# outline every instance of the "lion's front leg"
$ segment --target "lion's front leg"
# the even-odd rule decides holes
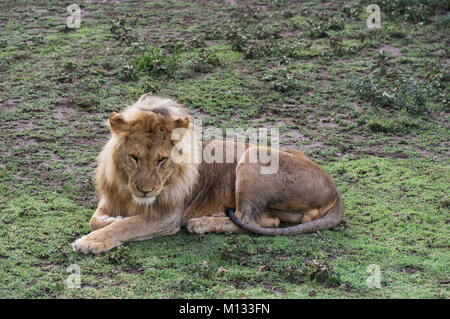
[[[96,254],[107,251],[126,242],[133,241],[138,241],[160,236],[168,235],[176,233],[180,228],[180,218],[177,213],[164,219],[156,222],[150,221],[145,215],[139,215],[128,217],[118,220],[103,228],[96,230],[72,243],[73,251],[86,254],[91,253]]]
[[[118,220],[120,220],[124,218],[121,216],[110,216],[107,211],[105,207],[103,205],[99,205],[95,212],[91,218],[90,223],[89,221],[90,230],[93,231],[103,228],[109,225]]]

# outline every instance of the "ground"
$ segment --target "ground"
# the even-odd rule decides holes
[[[0,278],[0,298],[64,298],[79,297],[192,298],[449,298],[449,146],[448,121],[449,9],[446,1],[292,1],[274,0],[218,1],[79,1],[82,21],[78,30],[66,27],[68,1],[7,1],[0,4]],[[69,243],[89,232],[88,222],[97,204],[92,179],[96,156],[109,135],[104,122],[112,111],[119,111],[147,92],[175,99],[184,104],[208,127],[279,127],[282,145],[304,151],[333,177],[345,200],[346,212],[341,224],[334,229],[295,237],[219,234],[194,235],[182,230],[177,235],[129,244],[99,256],[74,254]],[[381,28],[367,30],[367,5],[376,2],[381,8]],[[79,266],[81,288],[68,288],[69,265]]]

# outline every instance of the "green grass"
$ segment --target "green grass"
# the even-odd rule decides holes
[[[110,3],[98,0],[82,6],[81,29],[68,31],[63,24],[67,15],[65,5],[57,1],[2,1],[0,13],[0,120],[0,298],[41,298],[102,297],[169,298],[180,297],[217,298],[255,297],[299,298],[449,298],[449,211],[448,56],[448,19],[443,2],[428,0],[421,9],[404,7],[409,1],[377,2],[382,8],[389,5],[395,14],[382,16],[382,29],[373,32],[365,29],[367,1],[338,2],[249,0],[244,4],[218,1],[146,1]],[[192,235],[182,230],[176,235],[130,244],[98,256],[73,254],[69,243],[89,232],[88,222],[97,204],[92,179],[96,156],[109,136],[103,123],[112,111],[119,111],[147,91],[183,102],[206,126],[229,127],[279,127],[282,145],[304,151],[332,175],[345,200],[346,212],[342,224],[331,230],[301,236],[276,238],[251,235],[220,234]],[[81,289],[67,289],[68,267],[74,263],[81,268]],[[369,288],[367,282],[369,265],[378,265],[381,272],[381,288]]]

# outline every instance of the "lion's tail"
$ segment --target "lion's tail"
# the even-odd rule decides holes
[[[229,208],[225,210],[229,218],[236,224],[245,230],[262,235],[271,235],[269,236],[283,235],[287,236],[314,232],[317,231],[329,229],[339,224],[344,214],[345,209],[343,200],[340,194],[338,194],[338,198],[334,207],[330,210],[321,218],[301,224],[284,228],[267,228],[255,226],[243,223],[235,214],[235,209]]]

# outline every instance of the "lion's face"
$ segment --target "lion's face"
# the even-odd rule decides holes
[[[188,119],[175,120],[168,120],[157,114],[145,115],[138,120],[131,122],[126,122],[118,113],[113,113],[110,118],[110,128],[115,133],[119,133],[122,143],[119,144],[117,151],[117,157],[118,165],[128,178],[128,189],[131,193],[134,201],[139,204],[150,204],[154,202],[156,196],[160,194],[176,167],[176,163],[171,160],[171,153],[174,146],[174,142],[170,136],[174,128],[182,127],[186,127],[190,124]]]
[[[162,190],[167,180],[173,172],[174,168],[170,156],[173,145],[170,139],[170,135],[158,130],[157,132],[146,133],[136,132],[131,134],[126,140],[123,145],[124,149],[120,160],[124,170],[128,176],[128,187],[133,196],[134,200],[139,203],[151,203]]]

